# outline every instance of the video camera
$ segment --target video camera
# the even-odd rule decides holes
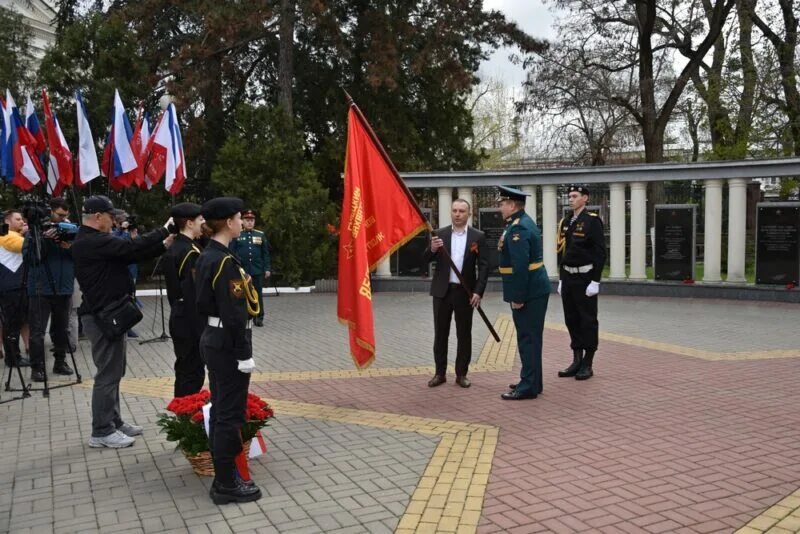
[[[54,223],[52,222],[47,222],[42,225],[42,231],[46,232],[52,229],[56,230],[53,239],[60,242],[67,242],[75,240],[78,230],[78,226],[74,224],[65,222]]]

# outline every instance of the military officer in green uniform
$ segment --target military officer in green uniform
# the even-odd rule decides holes
[[[504,301],[510,303],[517,336],[518,349],[522,364],[519,383],[511,385],[511,391],[500,395],[505,400],[535,399],[543,390],[542,371],[542,350],[544,322],[551,286],[543,261],[541,234],[536,224],[524,211],[527,193],[510,187],[499,186],[498,200],[501,213],[507,224],[499,243],[499,270],[502,277]]]
[[[586,187],[574,185],[568,188],[568,199],[572,212],[560,221],[557,245],[560,265],[560,278],[558,291],[562,299],[565,322],[570,335],[573,360],[570,366],[558,373],[558,377],[574,377],[578,380],[586,380],[593,376],[593,359],[598,346],[598,296],[601,276],[606,260],[606,251],[603,224],[598,214],[587,212],[585,208],[590,193]]]
[[[263,284],[271,275],[271,261],[268,241],[263,231],[254,229],[256,215],[253,210],[243,210],[242,217],[244,228],[239,237],[231,242],[230,248],[239,258],[247,274],[251,275],[253,284],[258,293],[260,301],[260,313],[254,320],[254,325],[259,327],[263,326],[264,311],[263,300]]]

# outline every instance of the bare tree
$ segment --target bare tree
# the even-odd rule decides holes
[[[773,98],[773,103],[788,116],[789,130],[793,145],[793,154],[800,157],[800,92],[797,79],[798,73],[797,57],[798,37],[798,15],[795,0],[777,0],[783,25],[782,31],[775,29],[780,25],[773,20],[763,18],[754,9],[750,12],[750,16],[753,22],[774,47],[777,58],[781,84],[783,92],[783,98]],[[757,0],[752,0],[754,8]]]

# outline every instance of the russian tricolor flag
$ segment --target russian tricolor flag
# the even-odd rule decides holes
[[[104,176],[108,177],[111,187],[117,190],[128,187],[133,184],[138,166],[138,162],[131,144],[133,133],[118,91],[115,90],[113,117],[111,128],[103,154],[101,171]]]
[[[11,123],[11,135],[9,141],[11,149],[13,165],[12,183],[23,190],[28,191],[43,180],[43,171],[35,150],[36,141],[25,126],[17,108],[15,106],[12,110]],[[10,93],[7,93],[7,99],[10,99]]]
[[[15,105],[8,89],[6,92],[6,98],[3,102],[2,110],[3,120],[3,135],[0,144],[0,173],[9,183],[13,180],[14,172],[13,158],[11,146],[12,120],[12,109]]]
[[[28,95],[27,99],[25,117],[25,124],[28,130],[35,141],[35,151],[39,156],[43,156],[46,146],[46,144],[44,135],[36,114],[33,103],[29,95]]]

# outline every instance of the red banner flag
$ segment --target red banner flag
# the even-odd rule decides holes
[[[421,231],[430,227],[371,129],[355,105],[351,103],[348,118],[348,135],[345,164],[344,193],[339,236],[338,283],[338,316],[340,321],[348,325],[352,358],[357,367],[363,369],[371,364],[375,356],[375,349],[370,278],[369,273],[385,258]]]

